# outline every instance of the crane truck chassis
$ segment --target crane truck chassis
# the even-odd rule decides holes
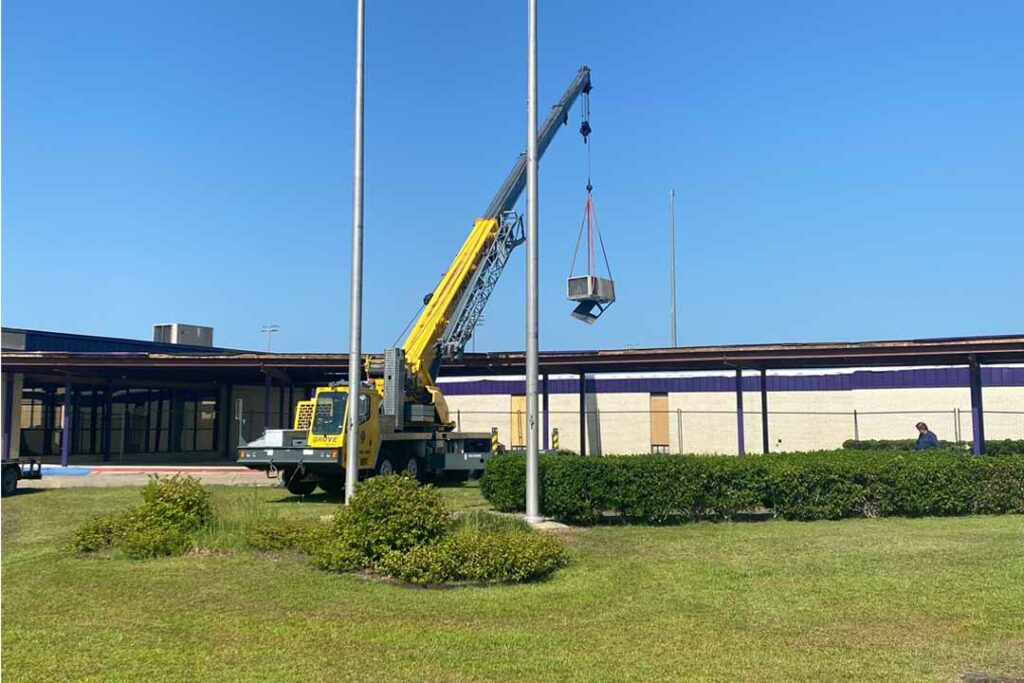
[[[476,327],[512,251],[524,241],[522,219],[513,209],[526,184],[526,156],[522,153],[483,214],[477,221],[433,292],[424,297],[424,307],[402,347],[363,357],[366,381],[359,389],[359,467],[361,475],[403,472],[420,479],[440,472],[460,479],[482,470],[489,455],[502,449],[489,432],[456,432],[444,396],[435,383],[443,358],[460,358]],[[239,447],[238,464],[279,477],[290,492],[306,496],[318,486],[331,493],[343,490],[349,389],[345,381],[317,388],[313,400],[298,402],[292,430],[266,430],[260,438]],[[591,88],[590,71],[585,65],[578,72],[537,133],[537,151],[539,159],[562,126],[568,123],[568,111],[581,95],[586,103]],[[585,115],[580,130],[585,142],[592,129]]]

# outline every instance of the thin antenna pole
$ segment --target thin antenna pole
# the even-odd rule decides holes
[[[676,286],[675,263],[676,258],[675,243],[675,215],[674,206],[675,190],[672,188],[669,195],[669,211],[670,215],[669,226],[670,282],[670,318],[671,340],[671,347],[677,347],[677,323],[676,300]]]
[[[528,0],[527,155],[527,190],[526,207],[527,221],[526,348],[527,442],[526,475],[526,520],[531,523],[540,522],[539,489],[538,413],[538,376],[539,372],[538,343],[538,177],[537,130],[537,0]]]
[[[351,281],[349,374],[347,441],[345,475],[345,499],[348,504],[355,494],[359,464],[359,401],[361,381],[361,333],[363,230],[363,165],[364,21],[364,0],[357,0],[357,25],[355,71],[354,149],[353,166],[353,199],[351,261],[352,268]]]

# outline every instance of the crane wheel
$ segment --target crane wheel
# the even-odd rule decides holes
[[[291,494],[301,496],[307,496],[314,492],[317,486],[317,482],[313,481],[300,481],[296,480],[288,481],[286,478],[286,488]]]
[[[422,482],[424,479],[424,469],[421,460],[416,456],[410,456],[407,461],[404,468],[404,473],[415,480]]]
[[[392,455],[382,455],[379,458],[375,470],[375,475],[384,476],[394,474],[396,473],[395,461]]]
[[[329,494],[340,494],[344,489],[344,480],[330,479],[332,480],[322,480],[317,483],[321,490]]]
[[[18,480],[18,473],[14,466],[9,467],[5,465],[2,472],[2,496],[6,497],[11,495],[16,491]]]

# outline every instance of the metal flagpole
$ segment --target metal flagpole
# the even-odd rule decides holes
[[[677,347],[677,323],[676,302],[675,249],[675,233],[674,204],[675,192],[673,187],[670,191],[670,202],[669,243],[670,265],[670,306],[671,328],[671,347]]]
[[[361,380],[361,321],[362,287],[363,223],[363,121],[364,61],[364,0],[357,0],[357,19],[355,85],[353,187],[353,199],[351,261],[352,270],[351,281],[348,417],[345,477],[345,498],[347,503],[353,499],[358,478],[360,436],[359,431],[359,400]]]
[[[527,240],[526,327],[526,393],[527,415],[526,500],[526,515],[528,523],[540,522],[538,452],[538,376],[539,372],[538,351],[538,220],[537,89],[537,0],[528,0],[527,157],[526,236]]]

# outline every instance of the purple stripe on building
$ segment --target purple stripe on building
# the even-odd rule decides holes
[[[861,389],[894,389],[969,387],[969,372],[967,368],[935,368],[925,369],[881,371],[860,371],[842,374],[768,376],[768,390],[772,392],[805,391],[845,391]],[[587,393],[666,393],[735,392],[735,377],[715,377],[649,378],[644,377],[607,379],[587,378]],[[442,378],[440,382],[446,395],[521,395],[525,393],[525,380],[483,380],[447,382]],[[1024,387],[1024,368],[990,367],[982,369],[983,386],[988,387]],[[579,379],[551,379],[549,394],[577,394],[579,390]],[[752,392],[760,390],[760,378],[754,375],[743,378],[743,390]]]

